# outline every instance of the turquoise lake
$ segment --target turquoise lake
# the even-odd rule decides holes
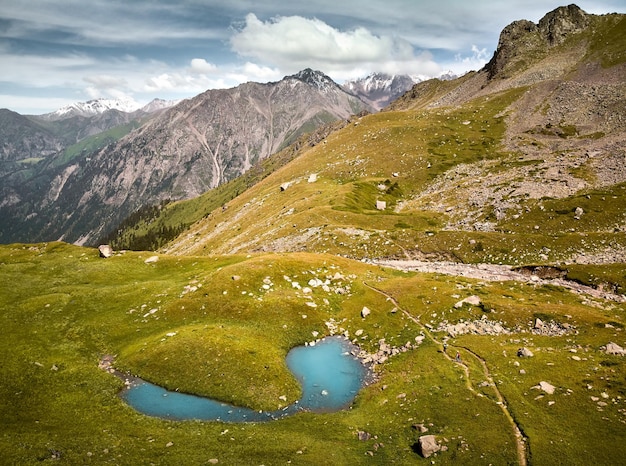
[[[353,347],[350,342],[340,337],[329,337],[320,341],[314,346],[302,346],[294,348],[288,353],[286,360],[287,365],[302,386],[302,396],[300,400],[282,409],[274,411],[257,411],[245,408],[240,408],[211,399],[170,391],[142,380],[123,392],[122,396],[130,406],[142,413],[152,416],[176,420],[196,419],[201,420],[217,420],[227,422],[257,422],[273,420],[301,411],[324,412],[332,412],[348,408],[365,382],[369,370],[355,357],[350,352]]]

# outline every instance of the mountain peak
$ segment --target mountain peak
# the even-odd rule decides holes
[[[322,91],[325,91],[339,87],[333,80],[321,71],[312,70],[311,68],[307,68],[295,74],[287,77],[284,79],[296,79],[301,81],[307,84],[317,88]]]
[[[54,112],[45,115],[51,119],[62,119],[74,116],[92,116],[103,113],[109,110],[116,110],[128,113],[133,112],[141,108],[141,104],[137,103],[134,99],[128,97],[119,99],[106,99],[102,98],[90,100],[85,102],[78,102],[62,107]]]
[[[548,47],[556,46],[564,42],[566,38],[587,28],[589,24],[589,15],[573,3],[569,5],[557,8],[548,13],[536,24],[531,21],[522,19],[511,23],[503,29],[500,35],[498,45],[491,60],[485,67],[491,78],[500,73],[514,62],[525,56],[530,55],[533,50],[544,50]]]

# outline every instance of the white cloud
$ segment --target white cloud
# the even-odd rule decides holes
[[[447,68],[455,73],[460,74],[470,70],[479,70],[488,62],[491,57],[486,48],[479,49],[476,45],[472,45],[471,50],[471,55],[467,56],[463,56],[460,54],[456,54],[454,62],[446,64]]]
[[[190,72],[193,73],[203,74],[216,72],[217,66],[213,64],[208,62],[202,58],[195,58],[191,60],[190,67]]]
[[[267,65],[280,68],[286,74],[296,72],[307,67],[319,69],[333,76],[353,75],[357,69],[379,70],[409,72],[415,74],[437,72],[439,68],[428,54],[416,53],[410,43],[398,37],[375,35],[362,26],[348,31],[337,30],[319,19],[309,19],[298,16],[276,17],[266,22],[261,21],[252,12],[246,16],[245,26],[231,37],[230,43],[233,50],[242,56],[251,57]]]

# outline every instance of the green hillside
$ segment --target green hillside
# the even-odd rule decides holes
[[[56,460],[69,464],[285,464],[616,465],[626,456],[626,151],[626,96],[623,15],[584,16],[584,27],[565,21],[549,23],[567,29],[562,41],[549,44],[542,27],[517,22],[505,30],[519,40],[502,43],[501,53],[487,68],[448,82],[434,80],[421,83],[385,111],[356,117],[307,135],[237,179],[190,201],[168,202],[139,211],[105,239],[117,251],[105,260],[96,250],[61,243],[0,245],[0,317],[4,329],[0,363],[0,455],[6,464],[35,464]],[[343,335],[361,348],[374,376],[348,410],[321,414],[305,412],[266,424],[163,420],[137,413],[119,397],[125,383],[99,366],[108,357],[121,373],[138,376],[163,387],[263,411],[281,409],[300,397],[300,388],[284,362],[289,349],[331,335]],[[418,453],[417,439],[430,433],[441,449],[428,459]]]
[[[0,246],[0,262],[5,283],[0,292],[4,338],[0,392],[3,400],[0,448],[5,464],[32,464],[57,458],[68,464],[200,464],[216,458],[220,464],[361,464],[420,463],[413,447],[420,434],[414,426],[422,423],[448,448],[434,458],[443,464],[516,464],[515,433],[488,381],[495,380],[509,412],[528,440],[525,444],[533,464],[585,464],[592,449],[595,464],[617,464],[626,453],[624,438],[624,357],[604,354],[602,345],[623,339],[625,305],[575,294],[562,288],[513,282],[492,282],[433,274],[402,273],[330,255],[296,254],[208,257],[161,257],[157,262],[145,263],[150,254],[130,252],[102,260],[96,250],[54,243],[52,244]],[[423,334],[425,341],[375,367],[377,380],[362,391],[351,410],[328,414],[302,413],[280,421],[256,424],[161,420],[138,414],[117,396],[123,382],[97,367],[102,356],[115,355],[115,366],[171,389],[200,394],[258,409],[275,409],[299,397],[299,389],[285,367],[284,356],[292,346],[315,340],[314,333],[328,334],[330,322],[369,352],[377,352],[380,339],[398,349]],[[441,324],[475,320],[497,322],[512,333],[488,336],[467,334],[448,341],[447,356],[443,353]],[[330,279],[330,293],[318,288],[306,296],[287,279],[307,283],[311,278]],[[566,330],[559,337],[531,333],[537,316]],[[455,302],[474,294],[482,300],[481,306],[454,307]],[[533,388],[544,380],[557,387],[553,395]],[[536,356],[524,359],[515,356],[519,346],[529,347]],[[465,367],[448,358],[459,350]],[[360,314],[364,305],[373,311],[364,319]],[[358,440],[358,431],[369,433],[369,440]]]

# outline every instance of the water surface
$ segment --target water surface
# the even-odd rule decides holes
[[[292,349],[288,354],[286,360],[287,365],[301,384],[303,394],[301,399],[285,408],[269,412],[237,407],[207,398],[170,391],[150,383],[140,380],[122,393],[122,397],[135,409],[148,415],[177,420],[193,419],[206,420],[219,420],[229,422],[256,422],[274,420],[304,410],[316,412],[334,412],[349,407],[365,382],[368,370],[358,359],[349,353],[353,347],[348,340],[338,337],[327,337],[313,346],[302,346]]]

